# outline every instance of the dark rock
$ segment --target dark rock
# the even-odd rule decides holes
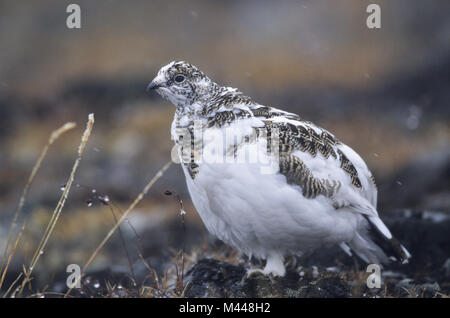
[[[411,279],[407,278],[402,280],[396,284],[396,290],[399,295],[405,294],[411,297],[434,297],[438,295],[436,294],[442,290],[437,282],[420,284]]]
[[[437,292],[439,292],[441,289],[438,283],[436,282],[432,283],[428,283],[420,285],[425,292],[430,293],[433,295]]]
[[[440,281],[448,281],[442,268],[442,266],[449,257],[450,251],[450,236],[448,232],[450,228],[450,216],[442,213],[436,213],[420,211],[411,211],[407,210],[399,213],[394,217],[384,218],[385,222],[392,232],[397,238],[412,254],[412,258],[408,264],[402,265],[395,263],[389,264],[387,268],[406,274],[409,277],[419,281],[431,278]]]
[[[260,273],[254,273],[248,277],[246,271],[242,265],[234,265],[212,259],[202,259],[190,269],[186,277],[187,287],[185,297],[250,297],[254,298],[293,297],[318,297],[322,298],[341,297],[350,297],[350,288],[344,278],[335,273],[328,272],[320,273],[316,280],[312,280],[312,270],[307,271],[308,274],[302,277],[296,272],[292,271],[288,271],[285,277],[278,277],[266,276]]]
[[[185,297],[245,297],[245,294],[242,293],[239,285],[242,278],[246,272],[242,265],[236,266],[225,262],[221,262],[213,259],[202,259],[195,264],[188,272],[186,278],[186,287]]]
[[[409,278],[404,278],[406,279],[403,279],[396,284],[396,287],[398,292],[402,292],[405,290],[412,290],[414,287],[414,283],[413,279]]]
[[[305,286],[307,288],[300,288],[300,292],[299,297],[318,298],[337,298],[350,297],[350,287],[347,281],[342,277],[334,273],[329,273],[324,275],[320,275],[317,280],[310,282]]]

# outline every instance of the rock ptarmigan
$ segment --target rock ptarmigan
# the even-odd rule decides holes
[[[373,176],[363,160],[355,151],[337,139],[333,134],[294,114],[271,107],[260,105],[234,88],[221,86],[214,82],[196,67],[184,61],[174,61],[161,68],[147,89],[154,90],[176,106],[171,132],[184,173],[191,198],[208,231],[245,254],[267,260],[262,273],[283,276],[285,272],[284,258],[288,255],[298,255],[324,246],[337,244],[349,255],[353,252],[367,263],[385,263],[393,258],[405,263],[412,256],[393,236],[379,217],[376,209],[377,191]]]

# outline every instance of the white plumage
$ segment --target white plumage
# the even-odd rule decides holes
[[[327,245],[338,244],[348,255],[353,251],[368,263],[388,262],[387,254],[371,239],[372,233],[388,243],[395,257],[407,260],[410,256],[406,249],[396,241],[379,217],[376,209],[377,191],[372,175],[364,162],[356,152],[336,139],[333,135],[296,115],[278,109],[259,105],[233,88],[218,86],[195,67],[185,62],[173,62],[162,68],[149,86],[174,103],[177,108],[171,130],[172,138],[179,146],[179,154],[192,200],[208,231],[220,239],[246,254],[267,260],[263,273],[283,276],[285,272],[284,257],[290,254],[300,255],[305,252]]]

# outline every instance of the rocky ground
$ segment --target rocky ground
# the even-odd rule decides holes
[[[244,266],[240,265],[234,265],[212,259],[203,259],[196,263],[189,271],[187,277],[188,286],[185,296],[192,297],[374,297],[438,297],[448,295],[450,291],[450,260],[449,255],[450,237],[447,232],[450,227],[450,219],[446,216],[438,213],[418,212],[405,211],[402,216],[390,219],[386,222],[403,243],[409,248],[414,257],[408,265],[388,265],[382,271],[383,285],[379,288],[370,289],[366,285],[366,280],[369,274],[365,272],[365,265],[358,260],[349,258],[336,248],[330,248],[299,259],[295,267],[291,266],[285,278],[274,278],[256,274],[247,278]]]
[[[368,288],[366,282],[370,273],[366,272],[366,265],[358,259],[349,257],[339,249],[332,247],[322,249],[297,259],[287,259],[287,275],[281,279],[256,273],[247,276],[247,268],[263,267],[263,263],[241,257],[220,242],[216,242],[205,250],[193,252],[186,256],[186,272],[183,282],[183,288],[179,286],[180,280],[174,271],[167,270],[169,262],[175,262],[166,258],[168,263],[158,266],[156,259],[145,259],[149,263],[155,264],[155,275],[136,262],[135,269],[136,287],[132,282],[131,276],[127,267],[108,267],[86,273],[82,289],[73,291],[73,296],[90,297],[227,297],[236,298],[259,297],[311,297],[316,298],[345,297],[448,297],[450,293],[450,237],[448,233],[450,222],[448,215],[436,212],[406,210],[397,213],[395,217],[384,218],[387,224],[398,238],[414,254],[410,264],[403,265],[391,263],[381,270],[382,283],[380,288]],[[63,280],[47,289],[61,293],[66,291]]]

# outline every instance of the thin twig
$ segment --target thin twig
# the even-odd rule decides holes
[[[20,279],[22,277],[23,273],[20,273],[16,279],[10,286],[6,292],[3,296],[3,298],[6,298],[7,296],[11,291],[15,285]],[[15,297],[15,292],[14,292],[11,297]]]
[[[172,196],[177,200],[180,206],[180,213],[182,221],[183,237],[183,248],[181,252],[181,274],[179,273],[178,264],[178,257],[179,253],[176,253],[176,264],[175,264],[177,280],[176,287],[180,295],[183,294],[184,288],[183,289],[184,279],[185,256],[186,244],[186,234],[185,219],[185,215],[186,213],[184,209],[183,202],[180,196],[175,192],[167,190],[166,192],[165,190],[165,195]]]
[[[25,270],[25,276],[22,283],[19,293],[20,296],[25,286],[29,280],[33,270],[35,267],[40,257],[41,253],[44,249],[51,235],[64,206],[66,201],[77,170],[81,160],[88,140],[91,134],[94,123],[94,114],[90,114],[88,117],[88,121],[84,132],[82,136],[80,144],[78,148],[78,156],[74,164],[70,175],[63,192],[50,220],[41,240],[32,258],[29,268]]]
[[[19,242],[22,236],[25,226],[26,223],[24,222],[17,236],[12,248],[11,253],[10,253],[2,274],[0,281],[0,287],[2,286],[11,261],[13,256],[14,256],[16,250]]]
[[[123,212],[122,210],[114,201],[110,195],[98,193],[96,190],[89,186],[83,185],[79,183],[74,184],[78,187],[82,187],[92,193],[96,194],[87,200],[89,206],[95,201],[100,201],[103,205],[107,205],[110,209],[113,215],[116,223],[117,221],[114,211],[115,208],[122,216]],[[143,263],[145,267],[149,270],[156,285],[159,289],[159,281],[158,277],[156,273],[146,261],[143,256],[141,250],[143,247],[142,243],[142,239],[128,218],[125,218],[125,220],[133,232],[136,238],[135,247],[139,258]],[[139,288],[137,287],[137,283],[130,257],[128,252],[122,232],[119,227],[119,232],[121,235],[122,242],[124,246],[129,264],[131,273],[134,280],[135,285],[139,293]]]
[[[132,276],[133,284],[136,288],[137,286],[137,291],[139,292],[137,285],[137,282],[131,259],[128,251],[124,237],[121,229],[119,225],[118,229],[119,235],[124,248],[129,265],[131,274]],[[116,216],[112,207],[113,206],[109,206],[110,209],[114,219],[114,220],[116,224],[118,220]]]
[[[11,243],[13,234],[17,225],[18,218],[23,208],[30,187],[35,178],[40,167],[50,147],[61,135],[77,126],[72,122],[67,122],[62,126],[52,132],[47,142],[42,151],[35,164],[24,188],[14,215],[13,221],[10,229],[7,242],[3,253],[2,258],[0,265],[0,274],[6,270],[4,268],[8,253],[9,247]],[[0,289],[1,289],[3,281],[0,284]],[[4,275],[5,273],[1,274]]]
[[[127,208],[113,228],[109,232],[103,240],[95,250],[84,266],[81,272],[81,275],[76,279],[76,283],[74,285],[80,281],[86,270],[106,243],[117,229],[120,225],[126,218],[128,215],[144,197],[153,185],[158,179],[162,177],[163,173],[169,168],[172,162],[170,161],[164,165],[150,181],[129,207]],[[73,287],[67,291],[66,296],[69,296],[73,288]]]

